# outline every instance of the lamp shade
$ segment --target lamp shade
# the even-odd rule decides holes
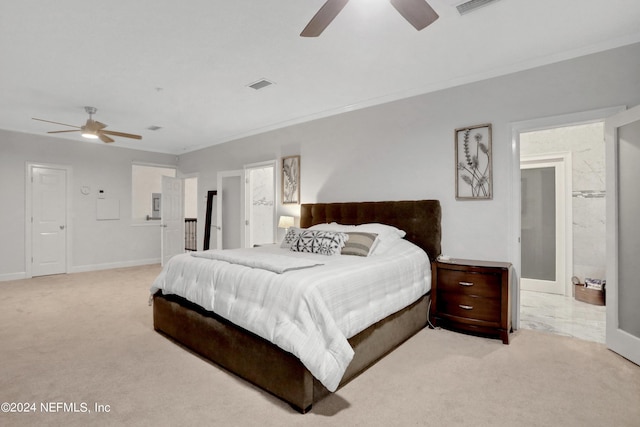
[[[288,228],[294,226],[294,217],[290,216],[280,216],[279,219],[278,227],[281,228]]]

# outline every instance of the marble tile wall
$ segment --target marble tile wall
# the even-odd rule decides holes
[[[605,279],[606,254],[605,241],[606,236],[605,223],[606,216],[604,124],[601,122],[588,124],[523,133],[520,138],[521,156],[538,155],[549,153],[572,152],[572,177],[573,195],[572,199],[573,227],[573,274],[583,280],[587,278]]]

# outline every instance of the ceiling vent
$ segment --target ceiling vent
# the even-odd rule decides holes
[[[248,87],[249,87],[256,90],[262,89],[273,84],[274,83],[270,81],[265,79],[261,79],[257,81],[248,85]]]
[[[463,15],[494,2],[499,0],[470,0],[460,4],[456,7],[460,15]]]

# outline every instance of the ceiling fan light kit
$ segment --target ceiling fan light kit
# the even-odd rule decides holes
[[[56,133],[81,132],[81,136],[90,139],[99,139],[107,144],[115,141],[110,136],[122,137],[136,139],[140,140],[142,137],[138,135],[114,131],[104,130],[108,126],[98,121],[93,120],[92,116],[97,112],[96,107],[86,106],[85,111],[89,114],[89,118],[83,126],[78,126],[57,122],[36,118],[31,118],[34,120],[57,124],[70,127],[77,128],[73,130],[52,131],[46,132],[52,134]]]
[[[440,17],[425,0],[389,0],[396,10],[413,26],[419,31],[425,28]],[[300,36],[305,37],[318,37],[347,4],[349,0],[328,0],[320,9],[303,30]]]
[[[86,130],[84,130],[81,135],[83,137],[89,139],[98,139],[98,135],[94,132]]]

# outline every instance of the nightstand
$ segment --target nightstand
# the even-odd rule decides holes
[[[505,344],[509,344],[509,332],[511,332],[511,299],[510,295],[512,275],[510,263],[456,259],[451,259],[446,261],[437,261],[432,264],[432,283],[430,320],[434,326],[440,326],[481,335],[499,336]]]

